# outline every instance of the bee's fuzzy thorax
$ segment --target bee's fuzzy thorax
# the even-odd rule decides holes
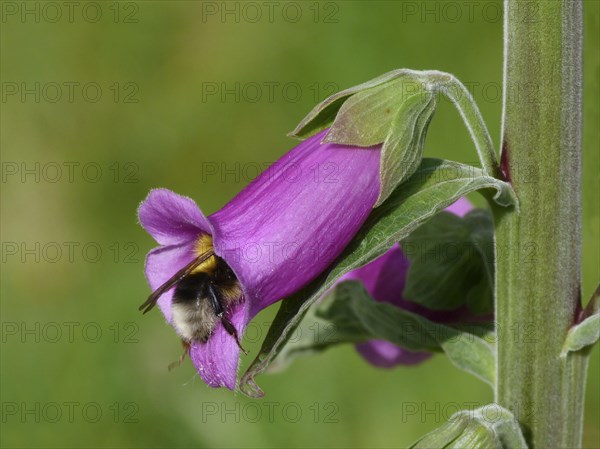
[[[207,234],[201,234],[197,241],[194,249],[196,256],[199,256],[213,250],[213,240],[211,235]],[[213,255],[193,270],[192,273],[197,273],[201,272],[210,273],[214,272],[217,267],[217,258]]]

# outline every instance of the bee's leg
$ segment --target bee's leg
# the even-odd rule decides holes
[[[173,362],[168,366],[168,370],[171,371],[175,368],[179,367],[185,359],[185,357],[190,354],[189,353],[191,348],[191,343],[185,340],[182,340],[182,344],[184,348],[184,352],[183,353],[178,360],[178,361]]]
[[[238,333],[233,324],[226,316],[222,315],[221,315],[220,319],[225,329],[230,335],[234,337],[238,346],[242,352],[246,355],[248,355],[248,352],[242,347],[238,337]]]
[[[217,292],[212,284],[209,284],[208,289],[210,299],[214,309],[215,313],[220,319],[222,324],[225,329],[230,335],[234,337],[237,344],[241,351],[246,355],[248,355],[248,353],[241,345],[237,331],[234,326],[232,322],[225,316],[225,311],[220,298]]]

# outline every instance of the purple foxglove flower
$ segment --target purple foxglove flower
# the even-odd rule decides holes
[[[306,140],[290,151],[253,181],[218,212],[206,217],[192,200],[165,189],[152,190],[138,210],[139,221],[160,246],[149,252],[146,261],[146,275],[153,292],[204,252],[211,250],[232,270],[241,287],[240,298],[229,298],[230,304],[224,314],[227,322],[219,321],[219,317],[211,317],[215,323],[207,342],[191,341],[190,356],[202,379],[212,387],[235,388],[240,350],[231,330],[225,328],[228,321],[241,337],[248,322],[261,310],[303,287],[330,265],[354,236],[369,214],[378,196],[379,184],[380,147],[362,148],[320,143],[327,130]],[[166,319],[183,336],[183,330],[177,326],[173,303],[174,287],[159,296],[157,303]],[[203,264],[216,264],[214,256]]]
[[[443,323],[456,321],[469,314],[464,307],[451,311],[434,311],[403,298],[402,293],[405,287],[409,264],[409,259],[402,253],[401,247],[397,244],[383,255],[366,265],[350,272],[343,276],[338,282],[353,280],[361,281],[369,294],[377,301],[390,303],[405,310],[422,315],[432,321]],[[400,364],[405,365],[417,364],[429,358],[432,353],[424,352],[413,352],[385,340],[373,340],[356,345],[356,350],[368,361],[377,367],[390,368]],[[468,200],[461,198],[445,210],[462,217],[473,208]]]

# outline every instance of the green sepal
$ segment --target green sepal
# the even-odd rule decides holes
[[[493,403],[472,411],[466,410],[460,411],[452,415],[446,423],[423,437],[411,445],[409,449],[527,449],[527,445],[517,421],[512,413],[496,404]]]
[[[434,310],[452,310],[464,304],[476,315],[493,312],[494,264],[493,235],[494,231],[492,216],[487,210],[475,209],[462,218],[447,212],[442,212],[417,229],[401,242],[401,246],[410,263],[404,294],[404,298]]]
[[[358,92],[347,99],[337,113],[328,133],[322,142],[365,147],[382,144],[380,163],[380,192],[375,206],[379,206],[391,193],[394,189],[411,175],[417,168],[422,158],[424,143],[428,126],[433,116],[436,104],[434,92],[428,89],[426,84],[417,78],[404,75],[380,85]]]
[[[400,69],[385,74],[367,82],[334,94],[316,106],[289,135],[296,138],[305,139],[329,127],[327,135],[323,139],[323,143],[335,143],[360,147],[369,147],[382,144],[382,153],[380,163],[380,192],[375,206],[381,205],[396,187],[406,180],[417,168],[421,160],[427,129],[435,111],[437,93],[442,94],[455,105],[471,135],[485,173],[496,178],[501,178],[501,173],[491,139],[482,117],[472,97],[464,85],[451,74],[437,71],[418,71],[406,69]]]
[[[336,93],[332,95],[314,107],[288,136],[297,138],[303,140],[331,126],[339,110],[347,99],[356,93],[370,89],[381,85],[391,80],[405,78],[417,72],[407,69],[399,69],[387,73],[368,81]]]
[[[395,125],[391,127],[382,148],[380,163],[380,191],[375,207],[381,205],[398,186],[416,171],[422,159],[426,134],[434,113],[436,105],[436,100],[434,95],[423,93],[419,93],[406,100],[395,118]]]
[[[323,142],[364,147],[370,147],[384,142],[386,138],[390,133],[392,126],[414,127],[417,118],[426,105],[433,99],[433,95],[419,86],[417,92],[406,95],[403,78],[397,79],[376,87],[361,91],[353,95],[345,101],[339,110]],[[405,121],[410,121],[412,126],[405,125]]]
[[[484,174],[482,170],[455,162],[425,158],[413,176],[397,189],[390,196],[381,206],[373,210],[365,223],[334,264],[303,289],[283,301],[258,354],[240,380],[239,389],[245,394],[252,397],[261,397],[263,393],[254,381],[254,377],[265,370],[290,338],[304,315],[312,304],[326,293],[342,275],[371,261],[384,253],[397,242],[403,239],[437,213],[467,194],[481,189],[485,192],[492,190],[496,191],[495,200],[508,206],[514,203],[514,193],[509,184]]]

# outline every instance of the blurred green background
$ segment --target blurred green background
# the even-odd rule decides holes
[[[457,370],[441,355],[417,367],[381,370],[368,366],[351,347],[339,347],[319,356],[298,360],[287,371],[257,379],[268,395],[261,402],[204,386],[189,363],[169,374],[165,366],[180,355],[180,342],[158,312],[142,317],[136,308],[150,293],[143,274],[144,255],[155,244],[136,222],[135,210],[150,188],[162,186],[194,198],[206,214],[216,211],[257,174],[257,168],[275,160],[295,143],[285,136],[319,99],[398,67],[451,71],[470,87],[497,144],[501,117],[502,29],[501,2],[249,2],[152,1],[116,2],[2,2],[1,39],[2,261],[1,284],[2,345],[1,354],[2,447],[404,447],[445,420],[458,409],[483,405],[493,398],[488,386]],[[589,298],[599,277],[599,1],[585,1],[584,269],[584,298]],[[442,101],[430,128],[425,154],[474,163],[476,158],[466,130],[451,105]],[[599,349],[595,347],[588,379],[584,440],[585,448],[600,448]],[[244,343],[255,354],[275,309],[259,314]]]

